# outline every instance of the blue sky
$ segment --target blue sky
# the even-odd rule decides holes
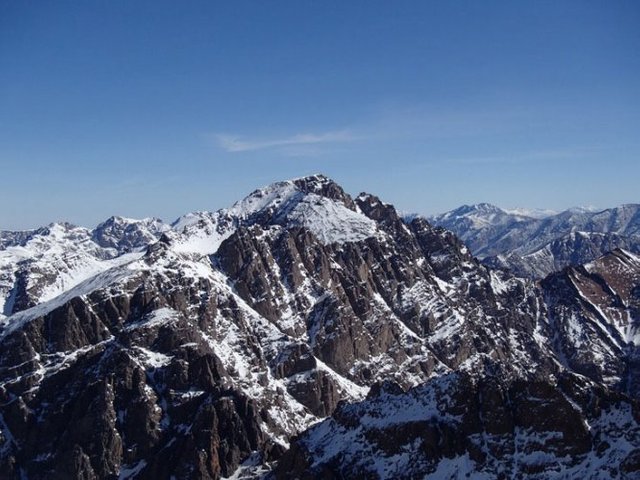
[[[61,220],[92,226],[113,213],[133,217],[158,216],[169,221],[188,211],[220,209],[267,182],[319,172],[327,173],[353,194],[368,190],[405,211],[436,213],[467,203],[490,202],[506,207],[522,206],[559,209],[575,205],[609,206],[640,201],[640,2],[634,1],[316,1],[168,1],[120,0],[23,2],[19,0],[0,0],[0,229],[28,228]]]

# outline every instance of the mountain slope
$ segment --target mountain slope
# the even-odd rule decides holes
[[[496,256],[483,258],[483,263],[496,268],[508,269],[516,275],[535,278],[543,278],[551,273],[559,271],[568,266],[587,263],[603,255],[616,249],[623,249],[633,252],[640,253],[640,237],[619,235],[614,233],[604,233],[575,231],[559,237],[537,250],[522,256],[516,253],[501,254]]]
[[[168,227],[156,219],[132,220],[119,217],[112,217],[92,230],[63,223],[53,224],[33,231],[21,232],[4,232],[0,237],[7,239],[0,251],[0,319],[43,302],[50,300],[97,274],[131,259],[123,254],[138,252],[150,243],[155,242]]]
[[[481,371],[467,372],[463,369],[441,375],[407,391],[395,384],[385,383],[371,390],[365,401],[349,405],[342,404],[330,418],[312,427],[296,439],[275,470],[276,478],[502,478],[564,479],[605,478],[631,479],[640,476],[640,406],[638,402],[640,370],[640,257],[620,249],[583,266],[568,268],[544,280],[540,286],[548,308],[549,328],[547,340],[554,350],[554,358],[565,366],[557,372],[537,371],[538,375],[526,379],[504,376],[500,361]]]
[[[362,479],[370,478],[481,479],[517,478],[544,479],[637,478],[640,463],[639,434],[640,406],[638,402],[603,389],[576,376],[566,375],[552,381],[507,382],[495,376],[475,378],[462,374],[450,374],[405,392],[397,386],[386,384],[368,396],[366,401],[351,405],[342,404],[332,417],[313,427],[296,439],[275,470],[275,478],[288,479],[339,478]]]
[[[640,303],[640,257],[622,250],[617,250],[583,266],[570,267],[545,279],[542,283],[549,307],[549,315],[556,334],[555,339],[561,356],[571,369],[607,385],[635,396],[640,394]]]
[[[640,205],[630,204],[601,211],[582,209],[571,209],[557,214],[541,217],[529,217],[523,214],[510,212],[488,204],[459,207],[461,208],[428,219],[433,223],[453,231],[467,244],[474,254],[493,267],[506,268],[521,276],[541,278],[564,267],[588,262],[616,248],[622,248],[640,254]]]

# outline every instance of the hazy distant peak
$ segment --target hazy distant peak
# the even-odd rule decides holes
[[[532,218],[540,219],[549,217],[558,214],[558,211],[549,209],[529,208],[518,207],[511,209],[504,209],[505,212],[513,215],[524,216]]]
[[[568,208],[566,211],[573,213],[594,213],[600,211],[601,209],[591,205],[587,206],[576,206]]]

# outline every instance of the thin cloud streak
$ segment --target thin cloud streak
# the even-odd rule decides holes
[[[516,106],[468,109],[446,109],[430,108],[424,104],[408,107],[395,106],[373,110],[368,115],[340,130],[331,130],[323,132],[311,132],[279,137],[264,137],[220,132],[207,135],[208,139],[224,152],[235,153],[270,150],[285,156],[310,157],[326,154],[327,147],[365,140],[364,147],[373,143],[377,145],[408,144],[413,141],[434,143],[439,142],[451,148],[448,143],[459,139],[467,144],[471,141],[503,143],[510,136],[526,135],[530,138],[549,136],[550,110],[541,105],[535,108],[520,108]],[[578,158],[592,153],[584,149],[567,151],[517,152],[513,155],[442,159],[450,163],[484,163],[488,164],[507,163],[521,163],[525,161]],[[564,123],[574,125],[577,121],[575,113],[563,112]],[[559,116],[557,108],[554,115]]]
[[[244,152],[286,147],[306,145],[313,145],[353,141],[358,138],[346,130],[341,130],[316,134],[312,133],[298,134],[284,138],[266,139],[249,139],[243,136],[227,134],[216,134],[214,137],[219,147],[228,152]]]

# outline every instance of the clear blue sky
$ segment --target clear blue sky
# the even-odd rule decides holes
[[[327,173],[354,194],[365,189],[406,211],[436,213],[467,203],[486,201],[506,207],[522,206],[558,209],[575,205],[609,206],[640,201],[640,11],[639,1],[308,1],[172,1],[112,0],[44,1],[0,0],[0,229],[28,228],[63,219],[90,227],[110,215],[157,216],[169,221],[188,211],[223,208],[261,184],[317,172]]]

